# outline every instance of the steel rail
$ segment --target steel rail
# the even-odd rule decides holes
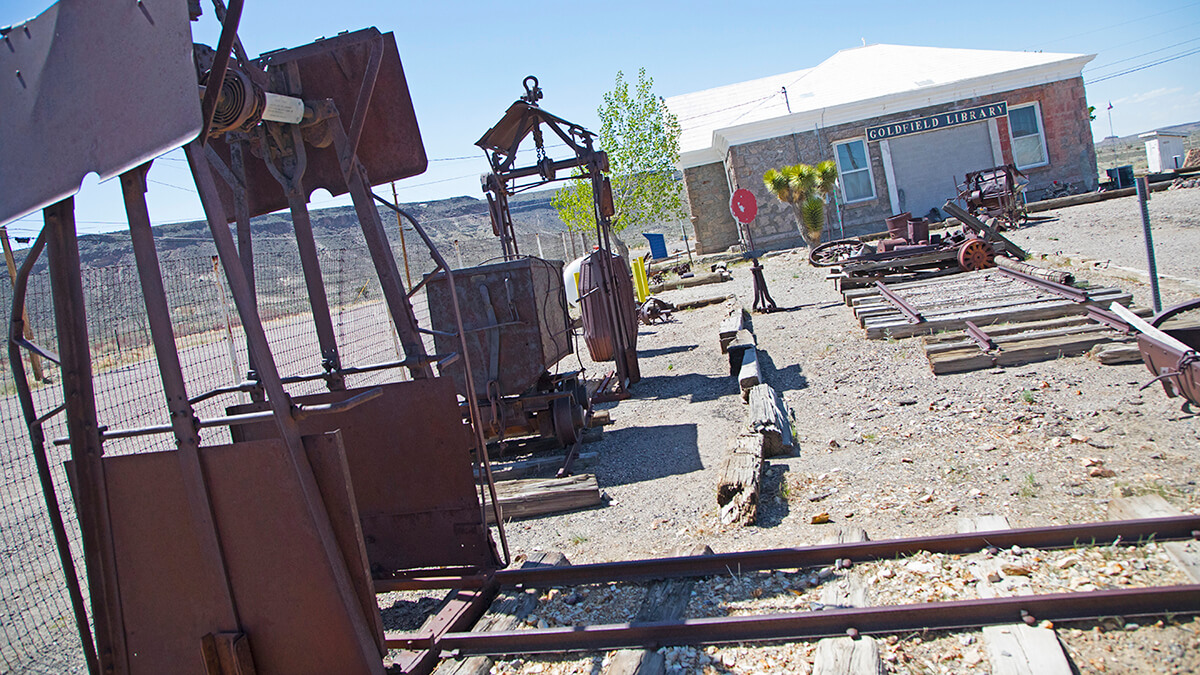
[[[1129,334],[1134,331],[1133,327],[1127,322],[1111,311],[1095,306],[1089,306],[1087,313],[1089,318],[1098,322],[1106,325],[1122,333]]]
[[[1194,614],[1200,611],[1200,585],[1173,586],[994,598],[766,615],[710,618],[636,624],[611,624],[500,632],[450,632],[432,641],[420,635],[390,636],[384,641],[391,649],[439,649],[454,655],[531,653],[644,647],[787,639],[812,639],[839,635],[886,634],[916,630],[944,630],[1023,622],[1081,620],[1115,615],[1126,617],[1171,614]]]
[[[1087,292],[1077,288],[1038,277],[1019,270],[1005,267],[996,267],[997,272],[1043,290],[1078,303],[1088,302],[1092,299]]]
[[[942,553],[968,553],[991,547],[1006,548],[1016,545],[1027,548],[1060,548],[1096,542],[1112,542],[1118,538],[1124,541],[1186,539],[1200,535],[1200,515],[1188,514],[1182,516],[942,535],[923,537],[717,554],[705,556],[665,558],[540,568],[499,570],[494,574],[498,584],[541,587],[619,581],[641,581],[660,578],[708,576],[761,570],[809,567],[831,564],[840,559],[848,559],[854,562],[887,559],[923,551]]]
[[[924,317],[913,307],[906,301],[881,281],[876,281],[875,285],[882,297],[895,307],[907,318],[910,323],[917,324],[925,321]]]
[[[975,341],[983,351],[990,351],[999,348],[993,339],[984,330],[977,326],[974,322],[968,320],[964,322],[967,335]]]

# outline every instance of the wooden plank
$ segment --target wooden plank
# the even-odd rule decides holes
[[[733,439],[720,467],[717,488],[717,499],[723,524],[737,523],[752,524],[756,521],[761,483],[761,472],[763,453],[763,437],[758,434],[742,434]]]
[[[672,303],[678,311],[690,309],[695,309],[715,304],[719,304],[727,301],[735,297],[731,295],[720,295],[681,301]]]
[[[791,454],[795,448],[791,428],[791,419],[783,402],[779,395],[770,385],[763,383],[750,388],[748,397],[749,407],[749,432],[763,435],[763,457],[770,457]]]
[[[498,482],[496,488],[503,516],[507,520],[572,510],[601,504],[601,496],[595,476],[589,473],[561,478],[533,479],[522,479]],[[493,521],[494,515],[490,506],[490,494],[486,499],[489,524]]]
[[[1072,665],[1063,650],[1053,629],[1034,627],[1023,624],[1007,624],[983,627],[982,632],[993,675],[1072,675]],[[1008,520],[999,514],[973,518],[960,518],[957,523],[959,532],[983,532],[1009,529]],[[988,569],[980,571],[981,577],[976,587],[981,597],[989,598],[1004,594],[1002,589],[988,581],[987,573],[998,571],[999,561],[991,560]]]
[[[947,352],[927,354],[931,369],[936,374],[945,374],[975,370],[997,366],[1008,366],[1042,362],[1063,357],[1083,355],[1098,344],[1127,338],[1105,328],[1096,328],[1090,331],[1076,334],[1033,339],[1005,344],[1000,351],[982,352],[975,346]]]
[[[552,472],[563,466],[566,459],[566,454],[557,454],[549,457],[538,457],[506,463],[499,463],[493,462],[491,472],[495,481],[505,481],[526,478],[540,472]],[[579,452],[571,465],[576,469],[587,466],[596,461],[599,452]],[[475,475],[478,479],[478,470]]]
[[[752,347],[743,351],[741,366],[738,373],[738,379],[743,401],[748,401],[749,392],[751,388],[761,383],[761,374],[756,349]]]
[[[886,672],[877,641],[866,636],[853,639],[849,637],[827,638],[819,641],[814,656],[813,675],[880,675]],[[821,602],[827,608],[861,607],[867,606],[866,586],[860,574],[853,570],[831,579],[822,587]],[[868,541],[868,536],[861,527],[841,528],[824,537],[820,544],[842,544]]]
[[[746,313],[744,308],[739,306],[731,310],[729,314],[722,322],[719,329],[719,340],[721,352],[726,353],[730,345],[735,339],[739,331],[743,330],[744,326]]]
[[[1109,501],[1108,514],[1109,520],[1120,520],[1168,517],[1182,515],[1182,511],[1166,501],[1162,496],[1155,494],[1148,494],[1132,497],[1119,497]],[[1194,540],[1165,542],[1162,544],[1169,556],[1194,583],[1200,583],[1200,542]]]
[[[726,351],[728,357],[730,368],[730,376],[736,376],[741,367],[744,352],[748,349],[756,348],[756,339],[753,333],[743,327],[737,332],[734,340],[728,344]]]
[[[1042,330],[1048,330],[1078,326],[1089,326],[1093,327],[1104,325],[1085,315],[1075,315],[1037,321],[1025,321],[992,325],[987,328],[987,333],[994,338]],[[953,331],[934,335],[922,338],[926,345],[957,343],[970,344],[971,340],[964,331]],[[1140,308],[1133,311],[1137,314],[1145,316],[1153,312],[1148,308]]]
[[[1116,365],[1138,363],[1142,363],[1143,359],[1140,349],[1136,344],[1111,343],[1099,345],[1089,352],[1089,356],[1104,365]]]
[[[1045,319],[1086,313],[1087,303],[1077,303],[1067,300],[1056,300],[1023,304],[980,312],[965,312],[961,314],[938,317],[917,325],[898,320],[881,320],[868,322],[866,333],[868,339],[900,338],[952,329],[963,329],[965,320],[970,320],[981,326],[1020,319],[1031,320]],[[1133,300],[1131,294],[1121,293],[1093,298],[1096,304],[1105,304],[1112,302],[1127,304]]]
[[[1172,348],[1183,354],[1192,351],[1191,347],[1149,323],[1125,307],[1115,304],[1109,309],[1136,329],[1148,337],[1160,342],[1163,346]]]
[[[470,631],[474,633],[485,632],[501,632],[517,630],[523,626],[525,618],[536,608],[540,592],[536,589],[510,588],[500,592],[492,603],[489,609]],[[485,656],[473,656],[465,658],[455,658],[443,660],[432,675],[488,675],[493,665],[492,657]],[[528,569],[534,567],[569,565],[571,563],[559,552],[544,552],[535,554],[520,564],[519,569]]]
[[[1001,349],[1008,349],[1010,345],[1020,345],[1035,340],[1058,338],[1068,339],[1072,336],[1094,333],[1110,335],[1115,339],[1130,339],[1125,336],[1103,325],[1088,321],[1078,325],[1055,329],[1035,330],[1020,333],[995,335],[990,327],[985,331]],[[963,333],[958,333],[959,339],[954,342],[946,342],[925,345],[925,352],[929,355],[956,352],[961,350],[978,349],[978,345]]]
[[[633,623],[677,620],[683,617],[697,579],[692,577],[663,579],[653,582],[649,587]],[[655,649],[624,649],[617,652],[603,672],[609,675],[663,675],[665,671],[665,658]],[[712,549],[702,543],[678,547],[671,553],[672,557],[713,555]]]
[[[813,675],[884,675],[887,671],[881,658],[878,644],[873,638],[865,637],[854,639],[847,637],[821,639],[818,643],[814,656]]]

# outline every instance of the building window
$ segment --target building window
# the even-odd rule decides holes
[[[1038,103],[1034,103],[1014,108],[1010,107],[1008,111],[1008,118],[1013,158],[1018,169],[1024,169],[1047,165],[1049,163],[1045,144],[1045,140]]]
[[[865,140],[861,139],[835,144],[835,154],[844,201],[849,203],[873,199],[875,195],[874,182],[870,167]]]

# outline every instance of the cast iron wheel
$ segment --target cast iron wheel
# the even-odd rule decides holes
[[[554,400],[551,404],[551,413],[556,440],[564,447],[574,444],[580,440],[583,423],[583,416],[578,406],[571,397],[563,397]]]
[[[979,239],[970,239],[959,246],[958,253],[958,262],[965,271],[974,271],[994,266],[994,252],[989,244]]]
[[[823,243],[813,248],[809,255],[809,261],[812,266],[819,267],[826,267],[835,265],[856,255],[864,243],[858,238],[849,238]]]

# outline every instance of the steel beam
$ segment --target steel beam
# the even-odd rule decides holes
[[[876,281],[875,285],[882,297],[899,310],[907,319],[910,323],[917,324],[921,323],[925,321],[924,317],[913,307],[906,301],[881,281]]]
[[[1092,299],[1087,292],[1077,288],[1038,277],[1015,269],[1004,267],[996,267],[998,273],[1018,280],[1032,286],[1078,303],[1088,302]]]

